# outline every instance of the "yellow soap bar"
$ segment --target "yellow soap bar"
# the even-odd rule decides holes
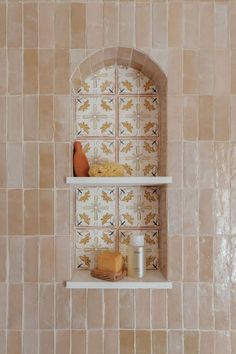
[[[116,252],[105,251],[101,253],[100,253],[97,258],[97,268],[102,271],[106,271],[119,272],[122,270],[122,256],[120,253]]]

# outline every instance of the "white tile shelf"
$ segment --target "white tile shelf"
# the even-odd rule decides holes
[[[156,270],[150,270],[146,271],[145,277],[141,279],[137,279],[129,277],[128,276],[121,280],[116,282],[105,281],[98,279],[94,278],[90,275],[90,271],[86,270],[77,270],[73,272],[72,280],[66,282],[66,288],[73,289],[172,289],[172,282],[167,281],[163,276],[161,272]]]
[[[150,186],[168,184],[172,183],[172,177],[160,176],[156,176],[158,177],[67,177],[66,179],[66,183],[68,184],[84,186],[105,186],[109,185],[116,186]]]

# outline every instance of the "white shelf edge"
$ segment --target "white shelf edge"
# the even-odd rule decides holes
[[[99,279],[94,278],[90,275],[90,271],[86,270],[77,270],[73,272],[72,280],[66,282],[66,288],[71,289],[172,289],[172,282],[167,281],[163,276],[161,272],[156,270],[150,270],[146,271],[145,277],[141,279],[136,279],[128,277],[128,276],[123,279],[119,281],[115,282],[104,281]]]
[[[68,177],[66,178],[66,182],[67,184],[85,186],[104,186],[108,185],[127,186],[135,186],[158,185],[171,184],[172,182],[172,177],[161,176],[153,177],[139,177],[133,176],[135,177]]]

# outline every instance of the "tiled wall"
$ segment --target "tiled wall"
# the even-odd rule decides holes
[[[0,8],[0,236],[0,354],[134,354],[236,354],[236,220],[235,207],[236,185],[236,1],[136,1],[78,2],[60,1],[18,2],[1,0]],[[70,204],[73,197],[64,183],[64,177],[70,173],[71,104],[69,77],[81,60],[99,48],[118,45],[137,48],[148,54],[158,62],[168,76],[168,174],[174,176],[174,183],[168,191],[168,231],[169,255],[168,259],[169,275],[174,285],[171,291],[125,290],[93,290],[68,291],[61,283],[71,275]]]

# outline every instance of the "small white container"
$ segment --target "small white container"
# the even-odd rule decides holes
[[[144,236],[142,235],[132,235],[130,241],[130,243],[128,249],[128,276],[130,276],[136,278],[143,278],[145,274],[146,269],[145,262],[145,253],[144,240]]]

